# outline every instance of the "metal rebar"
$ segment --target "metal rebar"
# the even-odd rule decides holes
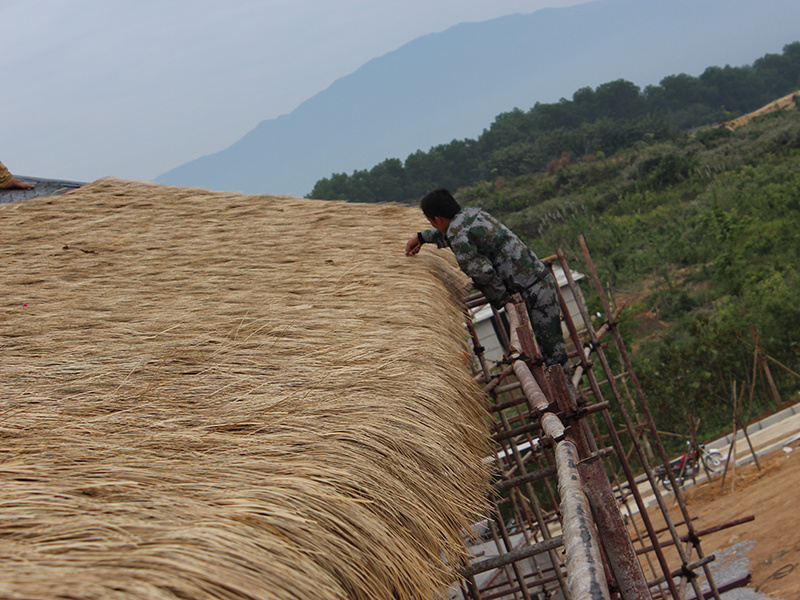
[[[563,545],[563,536],[559,535],[549,539],[514,550],[499,556],[484,560],[458,570],[459,574],[466,578],[473,577],[478,574],[501,567],[516,561],[522,560],[526,558],[553,550]]]
[[[479,362],[485,381],[490,381],[490,372],[485,360],[483,348],[481,345],[471,318],[467,313],[466,318],[466,324],[472,340],[474,353]]]
[[[505,327],[499,311],[494,307],[492,307],[493,317],[495,325],[496,330],[499,334],[501,344],[504,349],[507,353],[509,349],[509,339],[508,332]]]
[[[483,391],[488,394],[494,390],[504,378],[506,378],[509,374],[513,372],[513,368],[510,366],[508,366],[500,373],[487,382],[483,387]],[[477,332],[475,335],[477,336]]]
[[[688,564],[686,570],[694,571],[694,570],[707,564],[715,560],[715,555],[712,554],[692,563]],[[648,587],[656,587],[666,582],[666,577],[662,576],[648,582]],[[685,573],[685,569],[681,568],[675,570],[671,573],[671,577],[676,577]]]
[[[623,600],[651,597],[643,572],[634,592],[624,592],[628,585],[626,573],[613,565],[612,555],[620,555],[614,547],[618,541],[632,549],[634,569],[642,570],[637,554],[644,554],[649,562],[649,551],[654,551],[665,575],[659,579],[667,581],[674,599],[682,598],[682,590],[677,590],[673,575],[685,575],[702,566],[712,587],[711,593],[718,598],[717,589],[705,566],[712,558],[704,558],[697,539],[701,532],[695,532],[690,524],[688,536],[678,536],[671,518],[665,508],[641,445],[648,442],[640,428],[655,428],[620,337],[616,322],[624,306],[611,311],[588,256],[587,262],[608,318],[599,329],[594,330],[562,253],[559,258],[587,327],[585,332],[592,340],[585,347],[566,308],[559,288],[558,296],[565,322],[580,359],[573,382],[575,390],[584,374],[590,383],[581,393],[594,395],[598,403],[576,410],[577,405],[567,403],[559,386],[541,366],[541,359],[527,319],[527,311],[520,300],[506,306],[511,335],[508,345],[512,364],[490,380],[489,369],[484,360],[481,366],[487,383],[483,390],[496,397],[507,392],[511,399],[496,403],[492,409],[502,423],[494,437],[499,441],[508,439],[507,458],[515,465],[512,469],[501,468],[508,476],[517,471],[517,476],[497,483],[492,487],[498,492],[510,490],[515,515],[520,519],[519,510],[523,511],[534,535],[536,531],[529,508],[533,509],[539,529],[545,537],[545,541],[531,544],[527,528],[525,532],[526,548],[541,547],[557,539],[551,536],[536,492],[530,483],[543,478],[550,491],[548,476],[555,471],[558,475],[563,535],[558,536],[568,554],[566,562],[566,581],[555,548],[542,550],[550,555],[554,567],[552,576],[529,581],[535,574],[524,575],[513,565],[518,585],[508,579],[509,585],[499,584],[478,590],[472,569],[486,561],[467,567],[464,573],[475,598],[499,598],[520,593],[527,597],[528,589],[557,580],[566,598],[608,598],[606,578],[613,576]],[[677,544],[682,566],[678,571],[672,571],[667,564],[623,447],[609,413],[592,368],[594,361],[600,363],[633,442],[631,447],[645,467],[645,475],[655,492],[673,540],[663,545]],[[589,414],[600,410],[608,432],[611,441],[653,546],[634,550],[630,535],[622,522],[615,494],[601,460],[579,460],[596,456],[597,443],[592,429],[596,424]],[[616,382],[623,377],[630,377],[641,407],[637,409],[632,397],[627,395],[634,413],[647,423],[633,426]],[[614,376],[602,350],[609,344],[599,342],[602,335],[612,336],[623,358],[624,373]],[[594,538],[596,552],[588,563],[582,539],[576,546],[578,557],[569,556],[573,533],[568,531],[574,521],[583,538]],[[508,552],[489,561],[507,561],[506,569],[515,561],[530,558],[536,571],[538,564],[532,555],[518,557],[512,547],[501,518],[497,522]],[[534,466],[531,459],[546,457],[552,464],[555,451],[555,465],[528,474],[525,465]],[[687,552],[677,540],[690,540],[700,556],[699,561],[687,562]],[[543,428],[543,452],[538,452],[530,434]],[[602,523],[608,516],[598,515],[596,504],[612,508],[611,526]],[[523,457],[518,447],[527,438],[532,450]],[[689,576],[697,597],[702,597],[696,577]],[[519,383],[504,384],[503,380],[514,372]],[[595,595],[595,585],[606,587],[605,595]],[[474,328],[470,331],[476,348],[481,348]],[[524,396],[514,399],[513,389],[521,387]],[[609,571],[604,572],[603,556],[609,559]],[[653,435],[662,454],[663,450],[656,431]],[[564,483],[575,483],[575,489],[563,488]],[[579,238],[585,255],[589,255],[583,239]],[[626,538],[616,541],[613,530]],[[497,311],[493,309],[493,317],[502,324]],[[564,423],[570,423],[571,427],[565,434]],[[525,403],[529,407],[526,415],[523,411]],[[502,568],[502,564],[484,569]],[[641,546],[645,545],[637,530]],[[472,300],[482,301],[478,294]],[[506,333],[503,326],[497,333]],[[598,359],[589,359],[595,352]],[[560,402],[558,410],[553,400]],[[527,376],[519,365],[528,370]],[[528,498],[520,489],[527,490]],[[494,363],[492,369],[502,366]]]
[[[624,600],[646,600],[651,597],[645,576],[619,509],[612,487],[598,453],[598,448],[587,422],[585,418],[580,418],[578,427],[572,428],[572,435],[578,444],[583,459],[578,464],[578,470],[583,481],[595,524],[602,539],[610,571]],[[576,400],[567,388],[563,370],[555,366],[546,370],[546,378],[552,382],[551,389],[555,390],[558,406],[571,415],[579,411]],[[608,409],[608,403],[603,402],[598,405],[593,405],[592,409]]]
[[[642,600],[650,598],[649,588],[627,529],[624,524],[612,489],[601,460],[596,458],[582,461],[579,465],[579,471],[587,486],[587,493],[598,529],[601,533],[605,550],[620,593],[625,600]]]
[[[634,475],[626,457],[621,442],[608,412],[601,413],[624,472],[629,483],[640,514],[651,541],[655,543],[657,539],[652,522],[645,506]],[[602,350],[596,343],[597,339],[585,306],[580,302],[578,306],[597,354],[606,373],[610,372]],[[586,374],[593,393],[597,399],[602,399],[602,393],[592,370],[587,368]],[[611,388],[629,431],[633,426],[623,406],[616,386],[612,385]],[[562,252],[559,257],[570,287],[575,295],[577,287]],[[670,569],[663,552],[660,547],[656,547],[656,556],[662,571],[666,575],[670,573]],[[680,598],[679,591],[672,580],[668,579],[667,583],[673,596],[676,600]],[[633,446],[643,460],[643,452],[635,437],[632,436]],[[655,491],[655,480],[650,470],[648,477]],[[660,497],[657,490],[655,496]],[[669,518],[668,513],[665,518]]]
[[[749,522],[753,521],[755,517],[751,515],[700,530],[694,531],[693,534],[685,534],[679,537],[678,542],[682,542],[691,541],[693,537],[701,538],[700,537]],[[667,540],[663,542],[659,542],[658,547],[663,548],[676,544],[675,540]],[[641,554],[649,552],[653,550],[655,546],[651,545],[637,550],[637,554]]]
[[[626,370],[631,374],[631,380],[638,399],[640,410],[652,433],[657,450],[666,467],[670,462],[658,435],[654,420],[645,399],[620,333],[617,327],[613,327],[611,331]],[[585,258],[590,277],[594,284],[606,314],[610,315],[612,311],[609,305],[593,263],[583,236],[579,236],[578,240]],[[679,490],[671,469],[667,468],[667,473],[672,483],[676,499],[689,529],[690,534],[694,535],[688,511]],[[642,452],[640,457],[656,494],[656,498],[669,525],[671,520],[655,484],[649,464]],[[712,574],[708,566],[704,564],[703,568],[715,599],[720,600]],[[699,559],[704,557],[699,540],[694,536],[693,543]],[[696,578],[692,578],[692,583],[698,598],[703,595]],[[680,545],[676,544],[681,560],[684,565],[688,564],[688,560]],[[627,412],[620,402],[620,409],[626,420],[626,425],[630,427]],[[672,531],[673,540],[678,537],[676,532]],[[587,324],[587,329],[592,330],[591,324]],[[634,443],[638,446],[634,436]],[[612,382],[612,388],[616,386]]]
[[[523,484],[527,488],[530,503],[536,517],[538,526],[546,540],[552,537],[539,502],[537,495],[530,482],[527,482]],[[519,473],[523,476],[527,474],[527,471],[521,457],[521,454],[513,437],[509,441],[512,447],[511,455],[516,464]],[[558,565],[560,561],[551,549],[550,555],[554,565]],[[503,412],[499,413],[504,425],[508,428],[507,418]]]

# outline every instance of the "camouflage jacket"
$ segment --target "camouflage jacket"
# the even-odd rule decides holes
[[[463,208],[452,218],[445,235],[433,228],[419,233],[425,243],[436,243],[439,248],[450,247],[454,253],[460,267],[474,282],[476,286],[496,308],[501,308],[513,293],[523,294],[540,280],[547,271],[544,265],[535,254],[509,229],[488,213],[478,208]]]

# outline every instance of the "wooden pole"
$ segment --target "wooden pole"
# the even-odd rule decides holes
[[[759,359],[763,370],[767,379],[772,396],[775,403],[776,409],[780,404],[781,400],[774,380],[764,355],[759,352]]]
[[[736,381],[733,382],[733,406],[734,428],[734,432],[736,432],[738,421],[738,402]],[[732,447],[732,451],[733,458],[732,465],[731,492],[735,491],[736,458],[736,451],[735,444],[736,440],[734,435]]]
[[[755,346],[751,384],[749,404],[748,411],[748,415],[752,414],[752,409],[755,387],[758,364],[758,346],[759,332],[755,328],[751,328],[754,339]]]

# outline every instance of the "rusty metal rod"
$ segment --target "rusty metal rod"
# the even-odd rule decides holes
[[[512,479],[499,481],[493,484],[492,487],[495,491],[502,492],[511,488],[520,486],[525,483],[534,481],[555,475],[557,472],[556,467],[549,467],[528,473],[525,475],[516,477]]]
[[[501,394],[509,392],[520,388],[520,384],[518,382],[514,382],[508,384],[504,386],[498,386],[495,390],[495,394]]]
[[[667,474],[672,484],[675,497],[691,534],[694,534],[689,514],[672,471],[669,467],[669,459],[658,436],[654,420],[645,399],[620,333],[617,327],[612,327],[611,331],[626,370],[631,374],[631,380],[638,399],[640,409],[653,435],[655,446],[667,470]],[[585,258],[590,277],[594,284],[606,314],[608,315],[612,312],[596,271],[584,238],[579,235],[578,240]],[[704,572],[716,600],[720,600],[711,571],[707,566],[703,566]],[[656,492],[656,498],[660,506],[668,525],[672,522],[667,510],[662,501],[660,493]],[[652,473],[649,464],[643,454],[639,457],[650,479]],[[688,563],[686,555],[680,545],[675,543],[681,560],[684,565]],[[704,557],[703,552],[700,544],[695,535],[694,547],[700,559]],[[698,597],[703,595],[696,578],[692,578],[692,584]],[[628,426],[627,412],[620,402],[620,408]],[[678,539],[677,532],[671,531],[673,539]],[[651,480],[654,490],[658,490],[652,478]],[[587,323],[587,327],[591,332],[592,326]],[[638,447],[637,442],[634,438],[634,443]],[[612,388],[616,387],[612,382]]]
[[[672,571],[671,577],[677,577],[685,574],[685,570],[693,571],[715,560],[715,555],[711,554],[699,560],[686,565],[686,570],[682,568]],[[647,583],[650,588],[659,586],[666,582],[666,577],[662,576]]]
[[[631,485],[631,490],[650,539],[655,542],[657,539],[652,521],[648,513],[620,439],[608,411],[601,413],[626,478]],[[597,354],[606,373],[613,382],[613,377],[602,350],[597,343],[597,338],[586,308],[582,302],[578,306]],[[585,372],[594,396],[599,400],[603,397],[597,379],[589,365],[586,356],[582,356],[582,364],[586,367]],[[577,286],[566,263],[564,255],[560,253],[559,258],[573,294],[577,294]],[[620,409],[629,431],[631,431],[632,424],[626,413],[616,386],[612,385],[612,391],[617,404]],[[671,572],[665,556],[660,547],[656,547],[656,556],[662,571],[665,575]],[[680,598],[680,592],[671,577],[667,582],[673,596],[676,600]],[[633,446],[642,460],[646,462],[643,451],[635,436],[632,436]],[[647,476],[655,490],[656,482],[651,470]],[[579,339],[573,327],[573,341]]]
[[[599,458],[579,462],[578,469],[587,486],[587,493],[598,530],[601,532],[610,568],[614,576],[622,598],[626,600],[644,600],[650,597],[649,588],[635,549],[621,515],[609,480],[602,462]]]
[[[508,352],[509,348],[509,340],[508,333],[506,329],[502,319],[499,311],[494,307],[492,307],[493,317],[496,328],[500,335],[500,341],[505,352]]]
[[[474,308],[485,305],[489,303],[487,299],[483,297],[465,301],[466,308]]]
[[[510,564],[514,562],[553,550],[563,545],[563,536],[559,535],[549,539],[508,552],[502,555],[487,559],[473,564],[468,567],[458,569],[458,573],[463,577],[468,578],[473,577],[478,574]]]
[[[536,517],[538,525],[546,539],[551,537],[548,526],[545,521],[543,512],[540,505],[537,495],[531,483],[525,483],[528,493],[530,503]],[[509,440],[512,450],[511,457],[512,457],[520,474],[524,476],[527,472],[523,461],[521,453],[517,445],[516,441],[513,437]],[[508,420],[504,412],[500,412],[499,415],[505,428],[509,428]],[[552,560],[556,565],[557,561],[554,552],[549,551]],[[522,591],[525,596],[527,593],[527,588]],[[516,562],[514,566],[516,569]]]
[[[501,403],[496,404],[490,408],[496,412],[511,408],[527,402],[527,399],[523,396],[524,397],[513,398],[510,400]]]
[[[466,324],[472,340],[475,356],[478,358],[485,381],[490,380],[490,372],[484,356],[483,348],[480,344],[480,342],[471,319],[467,314]]]
[[[495,491],[502,492],[514,487],[517,487],[524,483],[546,478],[557,474],[557,470],[555,466],[549,466],[530,473],[507,480],[498,481],[491,486]],[[614,454],[614,450],[610,448],[605,448],[598,451],[597,456],[602,457],[610,456]]]
[[[520,435],[541,430],[541,424],[538,422],[534,422],[520,427],[499,432],[493,435],[492,440],[499,441],[516,437]]]
[[[603,412],[602,416],[615,447],[619,449],[618,457],[629,482],[633,482],[635,479],[626,455],[622,447],[621,442],[608,412]],[[651,520],[637,486],[632,484],[631,488],[648,532],[652,540],[656,540]],[[628,432],[633,431],[633,425],[620,399],[619,393],[615,385],[611,385],[611,390],[625,422]],[[671,571],[665,557],[660,547],[656,547],[656,554],[663,573],[667,574]],[[641,462],[645,464],[646,459],[641,445],[636,437],[632,435],[631,440]],[[587,375],[595,395],[601,398],[601,392],[593,372],[589,371]],[[683,596],[673,581],[670,577],[667,581],[674,599],[678,599]],[[611,371],[603,352],[598,349],[598,357],[601,365],[607,374]],[[656,489],[656,481],[651,469],[648,475],[652,488]],[[663,512],[665,510],[662,499],[656,490],[656,494]],[[669,520],[669,515],[665,513],[665,520]]]
[[[705,529],[694,531],[693,535],[699,538],[703,536],[746,523],[754,520],[754,515],[744,517],[710,527]],[[637,554],[642,554],[654,550],[654,544],[637,550]],[[662,548],[676,544],[675,540],[667,540],[658,544]],[[693,539],[692,534],[685,534],[680,537],[679,542],[685,542]]]
[[[493,391],[499,384],[502,380],[513,372],[513,367],[507,366],[501,373],[494,377],[484,385],[483,390],[487,394]]]
[[[745,575],[727,582],[717,588],[719,593],[723,593],[739,587],[745,586],[750,583],[752,575],[748,573]],[[711,590],[704,592],[703,599],[713,597],[713,591]],[[687,600],[697,600],[697,597],[693,597]]]
[[[493,600],[499,598],[506,598],[509,594],[513,594],[521,589],[516,585],[512,585],[511,587],[507,587],[494,592],[484,593],[481,600]],[[558,576],[554,574],[550,576],[541,577],[532,581],[528,580],[536,575],[532,573],[524,576],[526,587],[530,588],[558,581]]]
[[[584,452],[585,459],[578,464],[578,470],[585,484],[585,488],[596,526],[602,538],[609,567],[623,600],[645,600],[651,597],[645,576],[619,509],[612,487],[602,462],[597,454],[597,445],[586,420],[582,418],[578,427],[573,428],[574,434]],[[577,331],[562,294],[559,288],[558,297],[570,334],[577,337]],[[563,408],[575,412],[578,408],[576,398],[567,391],[558,395]],[[557,255],[569,282],[572,278],[571,271],[567,265],[563,253],[559,248]],[[606,410],[609,406],[608,402],[602,402],[595,407],[601,406]],[[563,381],[563,374],[556,381]]]

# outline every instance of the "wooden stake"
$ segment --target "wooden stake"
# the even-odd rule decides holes
[[[775,402],[776,408],[780,405],[781,400],[775,383],[768,365],[766,360],[763,354],[759,353],[759,359],[763,370],[766,376],[773,398]]]
[[[733,456],[733,463],[735,466],[735,447],[737,432],[737,421],[734,417],[733,422],[733,427],[732,438],[721,480],[720,489],[724,487],[725,480],[727,475],[728,469],[731,463],[731,459]],[[736,383],[734,381],[734,398],[733,402],[734,406],[734,415],[735,416]]]
[[[733,404],[734,426],[734,431],[735,433],[738,421],[738,399],[736,389],[736,381],[734,381],[733,388]],[[733,458],[732,465],[731,492],[735,491],[736,458],[736,450],[735,445],[736,439],[734,434],[734,438],[732,446],[732,452]]]

